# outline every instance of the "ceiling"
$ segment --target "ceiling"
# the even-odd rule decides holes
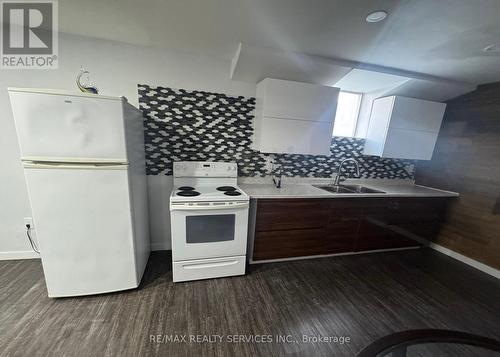
[[[500,81],[500,54],[486,54],[481,51],[487,45],[500,42],[500,0],[241,0],[150,0],[146,1],[128,0],[61,0],[59,4],[59,28],[64,32],[149,46],[186,51],[229,59],[233,57],[240,43],[364,63],[410,71],[452,80],[477,84]],[[381,9],[389,11],[388,19],[380,23],[367,23],[364,19],[369,12]]]
[[[348,91],[360,93],[373,92],[385,89],[397,87],[410,80],[408,77],[401,76],[378,72],[372,71],[368,71],[357,69],[352,69],[349,73],[340,79],[335,85],[345,91]]]

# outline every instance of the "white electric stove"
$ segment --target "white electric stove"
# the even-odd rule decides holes
[[[173,166],[174,184],[170,199],[173,269],[173,282],[241,275],[245,273],[248,224],[249,196],[237,187],[237,165],[233,163],[209,162],[175,162]]]

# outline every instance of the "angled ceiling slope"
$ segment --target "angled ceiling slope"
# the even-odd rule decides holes
[[[386,95],[399,95],[437,101],[444,101],[474,90],[476,86],[468,83],[458,82],[401,70],[342,60],[328,58],[295,52],[289,52],[268,48],[251,46],[240,43],[236,53],[232,60],[230,74],[231,79],[246,82],[257,83],[266,78],[273,78],[297,81],[339,87],[343,90],[364,93],[382,92]]]
[[[287,52],[275,49],[251,46],[245,45],[240,43],[236,53],[232,60],[231,73],[230,72],[231,79],[246,82],[256,83],[266,78],[272,78],[290,80],[330,86],[332,86],[352,69],[352,67],[341,62],[331,60],[316,56],[295,52]]]
[[[403,83],[384,92],[384,96],[398,95],[402,96],[434,101],[443,102],[448,100],[470,92],[476,89],[478,86],[464,83],[458,83],[442,81],[419,79],[413,78],[408,81]]]
[[[410,80],[410,77],[360,69],[354,68],[334,85],[345,91],[364,93],[379,91],[379,90],[393,88],[398,86]]]

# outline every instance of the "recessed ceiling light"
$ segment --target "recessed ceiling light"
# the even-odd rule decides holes
[[[388,13],[385,11],[379,10],[381,11],[374,11],[367,15],[366,20],[368,22],[373,23],[378,22],[383,20],[387,17]]]
[[[483,52],[492,53],[500,53],[500,43],[496,43],[487,46],[483,48]]]

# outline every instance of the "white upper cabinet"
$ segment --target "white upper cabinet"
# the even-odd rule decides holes
[[[339,89],[337,88],[298,82],[266,78],[257,85],[257,92],[256,115],[254,123],[254,129],[253,146],[255,150],[268,153],[279,153],[325,155],[330,153],[331,139],[337,104]]]
[[[337,98],[339,89],[331,87],[291,81],[272,79],[267,78],[258,84],[261,90],[260,94],[263,102],[263,116],[269,117],[284,118],[300,120],[331,122],[335,115]]]
[[[398,96],[391,96],[375,99],[373,102],[364,150],[364,154],[392,158],[427,160],[431,159],[445,110],[447,104]]]

